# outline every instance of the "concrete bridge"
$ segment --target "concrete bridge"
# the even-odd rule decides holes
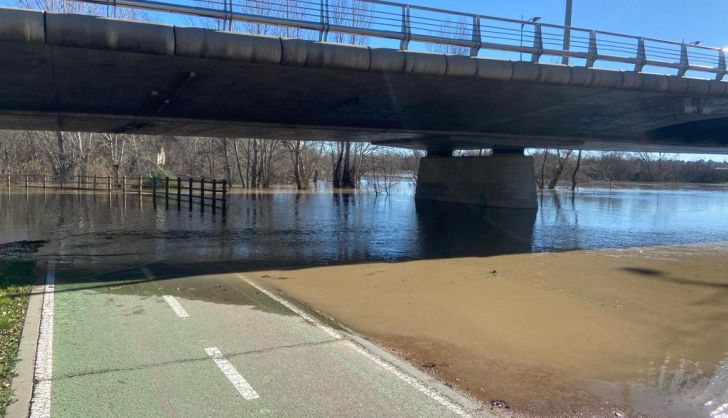
[[[728,149],[728,83],[722,81],[580,67],[345,45],[125,21],[86,16],[0,8],[0,129],[51,130],[132,133],[151,135],[216,136],[319,140],[369,141],[382,145],[425,149],[431,155],[423,160],[416,197],[506,207],[536,207],[533,162],[521,154],[524,147],[614,150],[725,153]],[[494,148],[494,157],[459,159],[450,157],[452,149]]]

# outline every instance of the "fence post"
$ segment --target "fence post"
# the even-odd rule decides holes
[[[142,176],[139,176],[138,179],[138,195],[141,195],[142,191],[142,180],[143,182]]]
[[[411,28],[410,9],[410,5],[402,5],[402,17],[401,21],[402,25],[401,30],[402,37],[400,40],[400,50],[407,50],[409,43],[411,39]]]
[[[6,179],[6,184],[8,189],[10,189],[11,182],[11,178],[10,174],[7,174]]]
[[[108,176],[107,179],[107,191],[110,192],[111,192],[112,188],[111,181],[111,176]]]
[[[176,181],[177,189],[177,209],[178,211],[181,210],[181,178],[179,177],[177,177],[177,183]]]
[[[77,176],[77,190],[80,190],[81,188],[81,177],[79,176]]]
[[[122,178],[122,191],[125,195],[126,191],[126,178],[124,175]]]
[[[204,214],[205,198],[205,189],[204,184],[205,186],[204,178],[200,178],[200,208],[201,206],[200,212]]]
[[[157,204],[157,178],[158,177],[154,176],[152,178],[152,192],[153,202],[153,206],[156,210]]]
[[[165,209],[169,209],[169,177],[165,177]]]
[[[481,31],[480,16],[474,14],[472,23],[473,27],[472,32],[472,37],[473,45],[470,50],[470,57],[477,57],[482,45],[482,38]]]
[[[42,180],[43,178],[43,189],[46,189],[46,175],[43,175]]]
[[[213,215],[214,215],[216,211],[217,193],[217,180],[213,179],[212,184],[212,211]]]
[[[222,209],[223,215],[225,215],[227,206],[226,204],[227,196],[227,180],[223,178],[222,185]]]
[[[97,177],[95,174],[93,177],[93,184],[92,186],[94,191],[96,191],[97,185]]]
[[[60,189],[63,190],[64,188],[64,177],[62,174],[60,177]]]
[[[188,178],[188,202],[189,210],[192,210],[193,205],[192,201],[193,197],[193,182],[192,177]]]
[[[25,177],[25,188],[27,191],[29,184],[29,177],[27,174]]]

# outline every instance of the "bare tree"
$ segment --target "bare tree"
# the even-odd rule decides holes
[[[573,193],[576,189],[577,183],[577,174],[580,168],[582,155],[582,150],[579,150],[575,168],[574,169],[572,173],[571,181],[572,181],[571,186],[571,190]]]
[[[376,147],[375,147],[366,165],[366,174],[367,184],[377,195],[381,193],[390,194],[399,182],[401,178],[401,168],[402,156],[398,153],[388,152]]]
[[[406,161],[406,166],[405,170],[409,175],[409,180],[412,184],[416,184],[418,179],[420,159],[426,155],[425,151],[416,150],[412,150],[408,155]]]
[[[441,22],[439,29],[435,29],[430,31],[433,36],[444,38],[454,41],[470,41],[472,37],[472,25],[470,20],[464,17],[461,17],[454,21]],[[430,51],[451,55],[457,55],[470,56],[470,48],[465,46],[448,43],[449,44],[427,44]]]
[[[335,25],[362,29],[370,27],[373,22],[372,7],[370,3],[360,0],[331,0],[329,6],[331,23]],[[366,45],[369,39],[365,36],[356,34],[335,32],[330,35],[333,42],[355,45]]]
[[[316,144],[306,141],[297,140],[285,142],[290,155],[292,164],[293,177],[298,190],[306,190],[311,179],[318,167],[320,161],[323,155],[323,143]]]
[[[573,151],[574,150],[565,150],[562,155],[562,151],[557,150],[556,157],[557,155],[557,164],[554,172],[548,185],[548,189],[551,190],[555,189],[556,185],[557,185],[564,170],[565,165]]]
[[[547,159],[549,155],[549,150],[544,148],[543,153],[542,160],[540,170],[540,178],[539,176],[538,186],[539,190],[543,190],[545,185],[545,171]]]
[[[332,164],[332,183],[334,188],[356,188],[359,183],[362,174],[361,170],[367,157],[372,153],[375,148],[369,143],[342,141],[338,141],[333,144],[330,152]]]
[[[674,154],[660,153],[653,153],[641,152],[636,155],[641,167],[641,176],[640,180],[653,182],[654,181],[660,182],[666,180],[668,176],[665,167],[669,161],[674,160]]]
[[[127,148],[126,146],[127,136],[115,134],[103,134],[104,141],[106,146],[107,156],[109,162],[112,168],[112,175],[115,186],[120,184],[120,171],[126,162],[127,158]]]

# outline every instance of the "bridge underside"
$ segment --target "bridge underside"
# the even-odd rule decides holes
[[[713,153],[728,153],[728,83],[657,75],[359,47],[128,22],[82,16],[0,9],[0,129],[129,133],[133,134],[315,140],[368,141],[381,145],[426,149],[434,156],[423,159],[417,198],[516,208],[535,208],[533,160],[512,152],[526,148],[553,148]],[[494,157],[457,159],[447,156],[453,149],[496,148]]]
[[[77,16],[0,9],[0,97],[0,129],[87,131],[166,135],[248,137],[288,139],[370,141],[384,145],[428,149],[511,147],[515,148],[538,147],[715,153],[728,153],[728,83],[644,74],[357,47],[242,35]]]

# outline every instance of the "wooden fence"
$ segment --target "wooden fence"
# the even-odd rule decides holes
[[[6,175],[5,184],[8,189],[14,187],[71,190],[119,192],[153,196],[155,208],[159,199],[163,199],[166,208],[169,208],[170,200],[175,201],[178,210],[182,208],[184,202],[191,209],[195,203],[200,205],[200,210],[203,214],[206,206],[212,207],[213,213],[219,208],[225,213],[227,208],[227,199],[228,187],[227,180],[182,178],[131,177],[120,177],[117,182],[110,176],[78,176],[67,178],[56,178],[44,175]]]

